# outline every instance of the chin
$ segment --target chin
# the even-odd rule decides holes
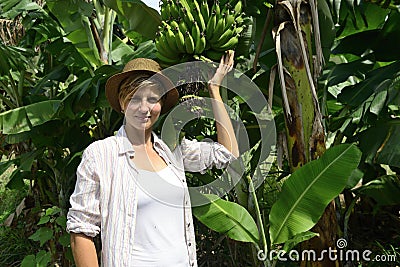
[[[126,125],[129,126],[131,128],[133,128],[137,130],[140,130],[145,131],[151,129],[152,129],[153,123],[148,123],[150,122],[145,123],[141,123],[135,122],[136,123],[128,122],[127,120]]]

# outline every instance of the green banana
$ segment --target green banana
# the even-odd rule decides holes
[[[191,25],[195,19],[192,13],[192,11],[195,11],[190,6],[186,0],[179,0],[180,3],[182,7],[183,14],[183,18],[187,24],[187,25]]]
[[[205,50],[207,50],[211,48],[210,42],[206,41],[206,45]]]
[[[202,32],[200,38],[196,39],[195,50],[195,54],[200,54],[205,50],[206,44],[206,39],[203,33]]]
[[[189,32],[189,31],[186,32],[185,45],[185,49],[188,54],[193,54],[194,52],[194,50],[195,46],[194,41],[192,37]]]
[[[173,51],[171,51],[170,47],[166,39],[166,36],[162,33],[161,33],[155,44],[157,49],[157,52],[163,56],[170,59],[176,59],[178,55],[178,54]]]
[[[165,21],[163,20],[162,19],[161,24],[162,29],[166,29],[170,28],[170,25]]]
[[[212,60],[202,55],[200,55],[199,58],[199,60],[201,60],[205,62],[212,62]]]
[[[215,43],[212,43],[212,47],[215,48],[221,47],[222,46],[228,42],[234,35],[235,34],[234,29],[235,28],[230,28],[232,29],[227,29],[220,37]]]
[[[213,6],[213,10],[214,10],[218,20],[219,18],[220,20],[221,12],[221,11],[218,1],[215,1]]]
[[[210,15],[210,11],[209,9],[207,0],[203,0],[200,6],[201,12],[202,15],[205,22],[208,22]]]
[[[239,0],[234,7],[234,10],[235,14],[240,14],[242,11],[242,2],[243,1]]]
[[[155,40],[155,46],[158,52],[159,51],[164,49],[164,48],[161,42],[160,41],[160,33],[157,33],[157,36]]]
[[[200,35],[201,31],[200,33],[200,29],[196,21],[195,21],[192,27],[191,36],[192,34],[193,40],[198,41],[196,40],[200,39],[201,36]]]
[[[178,52],[179,50],[176,43],[176,38],[174,33],[171,29],[170,27],[166,29],[166,39],[169,46],[171,52]]]
[[[179,29],[179,27],[175,35],[176,39],[176,43],[178,50],[180,53],[184,53],[186,52],[185,43],[185,39],[183,34]]]
[[[168,4],[164,3],[163,3],[160,8],[160,12],[162,20],[167,20],[169,19],[169,15],[170,13],[169,8],[170,8]]]
[[[232,37],[231,38],[231,39],[223,45],[219,47],[215,47],[214,49],[218,51],[224,51],[232,49],[236,46],[239,40],[238,36],[236,35]]]
[[[201,31],[205,31],[206,30],[206,26],[205,21],[201,12],[200,6],[196,0],[192,0],[193,5],[194,9],[194,16],[197,18],[195,18],[198,23],[200,28],[201,28]]]
[[[174,30],[176,31],[179,30],[179,25],[175,20],[171,20],[170,23],[170,27]]]
[[[235,17],[235,22],[240,25],[243,24],[244,20],[243,18],[244,14],[245,13],[241,13],[241,14]]]
[[[209,40],[213,37],[215,30],[217,20],[215,12],[213,11],[211,15],[209,20],[208,21],[206,29],[206,36],[207,40]]]
[[[225,25],[225,20],[226,19],[222,18],[218,20],[217,21],[217,25],[216,23],[215,29],[213,35],[211,39],[209,39],[211,43],[217,41],[220,36],[224,33]]]
[[[157,50],[156,54],[157,58],[158,58],[162,61],[166,63],[173,64],[175,64],[179,62],[179,59],[175,58],[174,59],[170,58],[169,58],[166,56],[158,52]]]
[[[211,49],[206,51],[205,52],[206,57],[212,60],[217,61],[219,62],[222,56],[225,52],[223,50],[223,52],[212,50]]]
[[[186,0],[178,0],[180,1],[176,1],[181,4],[181,6],[190,11],[190,7]]]
[[[170,9],[169,7],[170,13],[170,15],[174,18],[176,19],[180,17],[179,8],[175,2],[176,1],[171,0],[169,1]]]
[[[188,29],[184,20],[182,18],[181,21],[179,23],[179,29],[182,33],[186,33],[187,30],[188,32]]]
[[[188,8],[182,7],[183,18],[185,22],[187,25],[191,25],[195,20],[191,12]]]
[[[160,51],[164,54],[166,54],[168,50],[168,46],[165,42],[165,35],[164,37],[163,32],[157,32],[157,36],[155,40],[155,45],[158,51]]]
[[[235,27],[235,31],[234,29],[235,34],[239,34],[242,33],[243,29],[244,31],[244,27],[242,26],[238,27]]]
[[[228,11],[226,16],[225,19],[225,29],[227,29],[231,27],[235,22],[235,17],[234,13]]]

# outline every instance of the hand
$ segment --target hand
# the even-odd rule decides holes
[[[211,80],[208,82],[210,87],[210,88],[215,86],[218,87],[220,86],[222,81],[228,72],[229,72],[233,69],[234,61],[234,51],[232,50],[228,50],[221,58],[219,66]]]

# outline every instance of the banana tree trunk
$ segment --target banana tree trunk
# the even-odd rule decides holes
[[[293,172],[309,161],[317,158],[325,152],[325,138],[321,114],[316,91],[316,79],[320,72],[323,61],[319,37],[317,11],[314,1],[291,0],[289,1],[278,1],[274,11],[275,15],[273,32],[275,40],[278,61],[276,70],[280,79],[284,109],[289,164]],[[320,220],[313,229],[319,236],[303,243],[301,249],[314,249],[320,256],[319,252],[330,247],[335,248],[336,233],[338,228],[333,201],[326,209]],[[300,266],[337,266],[339,262],[329,261],[327,256],[323,261],[308,262],[303,261]]]

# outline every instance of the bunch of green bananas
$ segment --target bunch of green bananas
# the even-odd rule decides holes
[[[156,36],[155,43],[157,50],[156,54],[159,59],[166,64],[170,65],[186,61],[192,58],[208,61],[218,61],[226,50],[234,49],[238,43],[242,32],[246,26],[244,24],[244,13],[242,13],[242,0],[216,0],[212,1],[202,0],[162,0],[161,5],[161,13],[162,23]]]

